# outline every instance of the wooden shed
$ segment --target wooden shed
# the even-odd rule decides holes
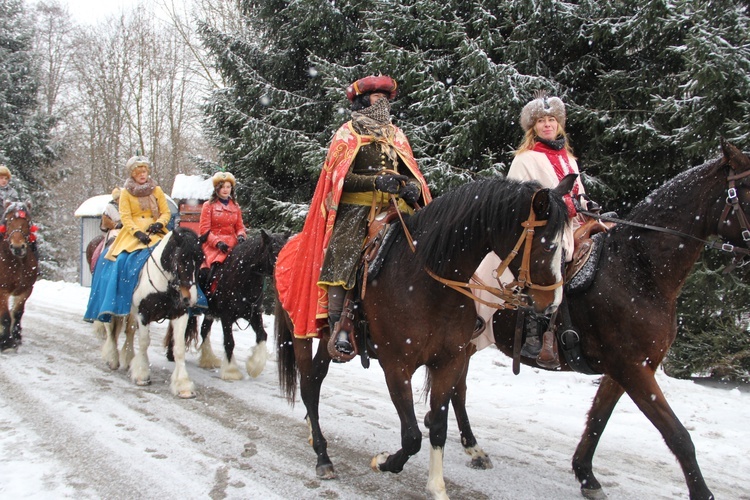
[[[171,197],[178,203],[179,209],[179,216],[178,223],[179,227],[186,227],[191,229],[198,234],[200,217],[202,206],[205,201],[209,199],[213,191],[212,179],[201,175],[192,175],[178,174],[175,178],[172,190]]]
[[[92,239],[101,233],[100,228],[101,216],[108,202],[112,199],[111,194],[92,196],[82,203],[75,212],[74,215],[81,219],[80,255],[79,262],[79,281],[82,286],[91,286],[92,277],[85,255],[87,245]],[[175,219],[178,213],[178,208],[172,197],[166,196],[172,217],[168,229],[173,229]]]

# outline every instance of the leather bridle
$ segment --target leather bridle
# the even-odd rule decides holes
[[[521,224],[524,229],[512,251],[502,261],[493,274],[499,286],[486,285],[475,273],[470,282],[463,282],[445,279],[437,275],[429,269],[424,270],[437,281],[463,294],[475,301],[492,308],[500,310],[507,309],[514,310],[529,306],[529,296],[522,291],[529,289],[552,291],[563,285],[562,279],[551,285],[540,285],[533,282],[531,278],[530,268],[531,254],[535,228],[547,225],[547,220],[536,220],[536,215],[533,209],[533,197],[529,216],[527,220]],[[517,279],[507,284],[503,284],[500,279],[503,273],[517,256],[523,246],[522,262],[517,274]],[[482,299],[474,294],[470,290],[482,290],[488,292],[503,302],[492,302]]]

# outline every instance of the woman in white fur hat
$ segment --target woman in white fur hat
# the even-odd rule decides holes
[[[525,132],[524,139],[515,153],[515,157],[507,174],[507,178],[525,181],[536,180],[545,188],[554,188],[569,173],[579,174],[578,166],[565,132],[566,113],[564,103],[557,97],[548,97],[545,93],[540,93],[524,107],[520,116],[520,124]],[[574,231],[582,222],[576,214],[576,209],[570,196],[566,196],[565,200],[569,210],[570,222],[563,236],[563,245],[566,263],[571,260],[573,255]],[[574,185],[572,196],[577,197],[586,193],[579,177]]]
[[[568,174],[579,174],[578,166],[565,132],[566,113],[563,101],[557,97],[549,97],[541,91],[522,110],[519,123],[525,132],[524,139],[515,153],[515,157],[507,174],[508,178],[524,181],[536,180],[545,188],[554,188]],[[554,344],[554,335],[546,327],[546,322],[537,323],[537,319],[527,317],[526,331],[527,335],[522,351],[522,355],[537,358],[537,363],[546,368],[554,368],[560,365]],[[571,193],[565,197],[570,219],[563,235],[563,248],[565,263],[572,260],[574,248],[574,232],[583,223],[582,216],[578,215],[572,198],[580,200],[585,191],[579,176]]]

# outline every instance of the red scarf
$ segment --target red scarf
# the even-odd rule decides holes
[[[573,168],[568,159],[568,155],[564,148],[559,150],[554,149],[544,143],[536,142],[534,146],[533,150],[545,154],[552,165],[559,182],[567,175],[572,173],[579,174]],[[574,217],[577,213],[571,195],[565,195],[564,199],[568,209],[568,214],[570,218]],[[573,196],[578,196],[579,192],[579,185],[577,181],[573,186],[572,193]]]

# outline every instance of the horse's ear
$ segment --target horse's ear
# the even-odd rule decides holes
[[[575,182],[578,177],[578,174],[568,174],[561,180],[557,187],[554,188],[554,192],[555,192],[561,196],[568,194],[572,191]]]
[[[269,245],[271,242],[271,236],[266,230],[261,228],[260,231],[262,241],[264,245]]]
[[[736,170],[734,171],[742,172],[750,169],[750,159],[738,148],[726,140],[722,137],[720,141],[723,154],[726,161]]]

